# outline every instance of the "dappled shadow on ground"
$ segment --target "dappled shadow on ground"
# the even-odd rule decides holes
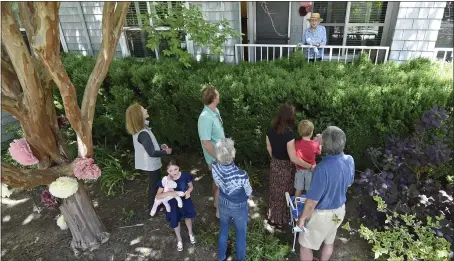
[[[17,261],[36,261],[118,260],[133,261],[156,260],[179,260],[183,261],[200,260],[217,260],[216,249],[215,245],[208,246],[198,243],[194,246],[190,245],[186,227],[182,222],[182,232],[184,247],[184,252],[176,252],[176,241],[173,231],[169,226],[165,219],[164,213],[159,213],[152,219],[147,212],[147,177],[142,176],[137,179],[126,184],[125,193],[114,197],[106,197],[99,189],[99,185],[95,183],[88,186],[93,203],[105,226],[110,233],[110,240],[98,249],[84,254],[80,258],[75,257],[69,247],[71,240],[70,232],[60,230],[55,219],[59,211],[52,211],[43,208],[40,202],[40,190],[26,191],[13,194],[10,199],[2,199],[1,254],[2,260]],[[193,201],[198,215],[194,222],[194,231],[197,237],[199,231],[218,223],[215,214],[211,192],[211,176],[201,158],[179,156],[178,158],[183,170],[191,172],[195,177],[194,183],[195,189],[192,195]],[[364,261],[366,249],[364,241],[360,240],[358,236],[342,230],[338,236],[333,260],[352,260],[355,256]],[[262,186],[254,186],[254,195],[249,201],[251,219],[263,218],[265,214],[265,201],[268,189],[267,182],[268,170],[264,170],[259,173]],[[270,228],[269,231],[273,233],[284,242],[291,246],[293,238],[289,228],[284,231],[276,231]],[[347,213],[356,213],[354,200],[347,204]],[[299,260],[296,255],[292,254],[286,260]],[[354,214],[349,223],[356,222]]]

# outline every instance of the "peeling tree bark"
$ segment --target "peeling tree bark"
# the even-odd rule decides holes
[[[39,168],[45,168],[50,167],[53,163],[62,164],[67,161],[60,153],[52,130],[46,119],[46,111],[44,106],[42,106],[44,95],[41,84],[39,72],[34,66],[32,57],[27,48],[16,21],[15,21],[9,2],[1,2],[2,11],[1,23],[2,31],[2,45],[8,56],[9,60],[2,59],[2,69],[8,69],[6,72],[2,71],[2,83],[10,83],[19,82],[22,90],[21,96],[16,97],[17,104],[21,110],[12,110],[14,107],[2,103],[2,109],[8,111],[20,121],[25,133],[25,137],[30,145],[32,151],[39,160]],[[8,89],[7,93],[13,93],[17,92],[17,88],[12,85],[1,86],[3,88]],[[11,73],[13,67],[15,73]],[[9,67],[9,61],[12,67]]]
[[[60,4],[56,2],[19,2],[19,16],[23,23],[31,46],[31,53],[29,53],[11,10],[10,3],[1,2],[2,40],[2,109],[9,112],[19,120],[33,153],[39,160],[38,169],[26,170],[2,163],[2,182],[15,187],[32,188],[39,185],[47,185],[60,176],[72,176],[73,163],[69,162],[64,146],[65,142],[60,136],[52,94],[52,83],[56,84],[63,99],[66,116],[77,135],[79,157],[93,157],[92,127],[97,95],[100,87],[106,76],[118,42],[124,22],[129,2],[105,2],[103,12],[103,38],[100,51],[94,68],[87,83],[82,103],[80,108],[77,102],[76,89],[67,74],[60,57],[60,48],[58,12]],[[94,249],[108,240],[109,235],[95,211],[83,183],[79,181],[79,189],[74,195],[64,200],[60,207],[73,237],[71,248],[76,252]]]
[[[13,187],[18,187],[22,188],[29,189],[42,185],[48,185],[52,182],[58,177],[63,176],[72,176],[72,172],[73,164],[69,164],[58,166],[43,170],[37,169],[25,169],[14,166],[7,164],[2,164],[1,171],[2,169],[2,175],[1,179],[2,183],[8,184]]]

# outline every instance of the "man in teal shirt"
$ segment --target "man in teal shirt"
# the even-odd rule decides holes
[[[198,119],[198,132],[206,162],[210,171],[212,170],[212,164],[215,160],[216,157],[214,148],[216,143],[221,139],[225,138],[223,124],[217,105],[218,105],[220,100],[219,93],[214,86],[207,86],[202,91],[202,101],[205,105]],[[219,219],[218,204],[219,190],[213,179],[212,188],[214,199],[214,205],[216,208],[216,215]]]

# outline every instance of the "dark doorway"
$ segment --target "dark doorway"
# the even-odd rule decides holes
[[[256,43],[259,44],[282,44],[280,45],[288,44],[289,38],[288,31],[289,23],[289,1],[276,2],[257,2],[256,11]],[[261,56],[263,60],[268,56],[269,58],[273,57],[277,58],[280,56],[280,52],[274,50],[277,48],[267,48],[267,50],[264,49]],[[288,49],[284,48],[286,53]],[[287,53],[283,54],[283,55],[287,55]]]

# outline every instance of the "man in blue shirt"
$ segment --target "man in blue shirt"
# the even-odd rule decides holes
[[[198,132],[202,147],[204,156],[210,173],[212,169],[212,165],[215,160],[215,152],[214,148],[217,142],[224,138],[225,138],[223,123],[220,113],[217,107],[220,101],[219,93],[214,86],[207,86],[202,91],[202,101],[205,105],[198,119]],[[219,189],[213,180],[212,188],[214,199],[214,207],[218,208]],[[216,209],[216,216],[219,217],[219,211]]]
[[[323,51],[322,46],[326,45],[327,39],[326,41],[327,36],[325,26],[319,25],[323,20],[318,13],[312,13],[310,18],[308,20],[310,23],[310,27],[305,30],[303,41],[304,45],[310,45],[315,47],[309,49],[307,54],[310,61],[321,60],[323,55]]]
[[[308,232],[300,232],[299,238],[300,248],[300,261],[313,260],[313,250],[319,250],[322,243],[324,243],[320,260],[327,261],[331,256],[337,230],[341,224],[345,216],[345,206],[347,189],[354,182],[354,161],[352,157],[343,153],[346,142],[346,138],[345,133],[339,128],[334,126],[330,126],[322,132],[322,137],[323,151],[328,154],[323,159],[316,167],[314,171],[311,185],[307,195],[307,199],[305,203],[303,212],[299,219],[298,224],[300,228],[306,227]]]

